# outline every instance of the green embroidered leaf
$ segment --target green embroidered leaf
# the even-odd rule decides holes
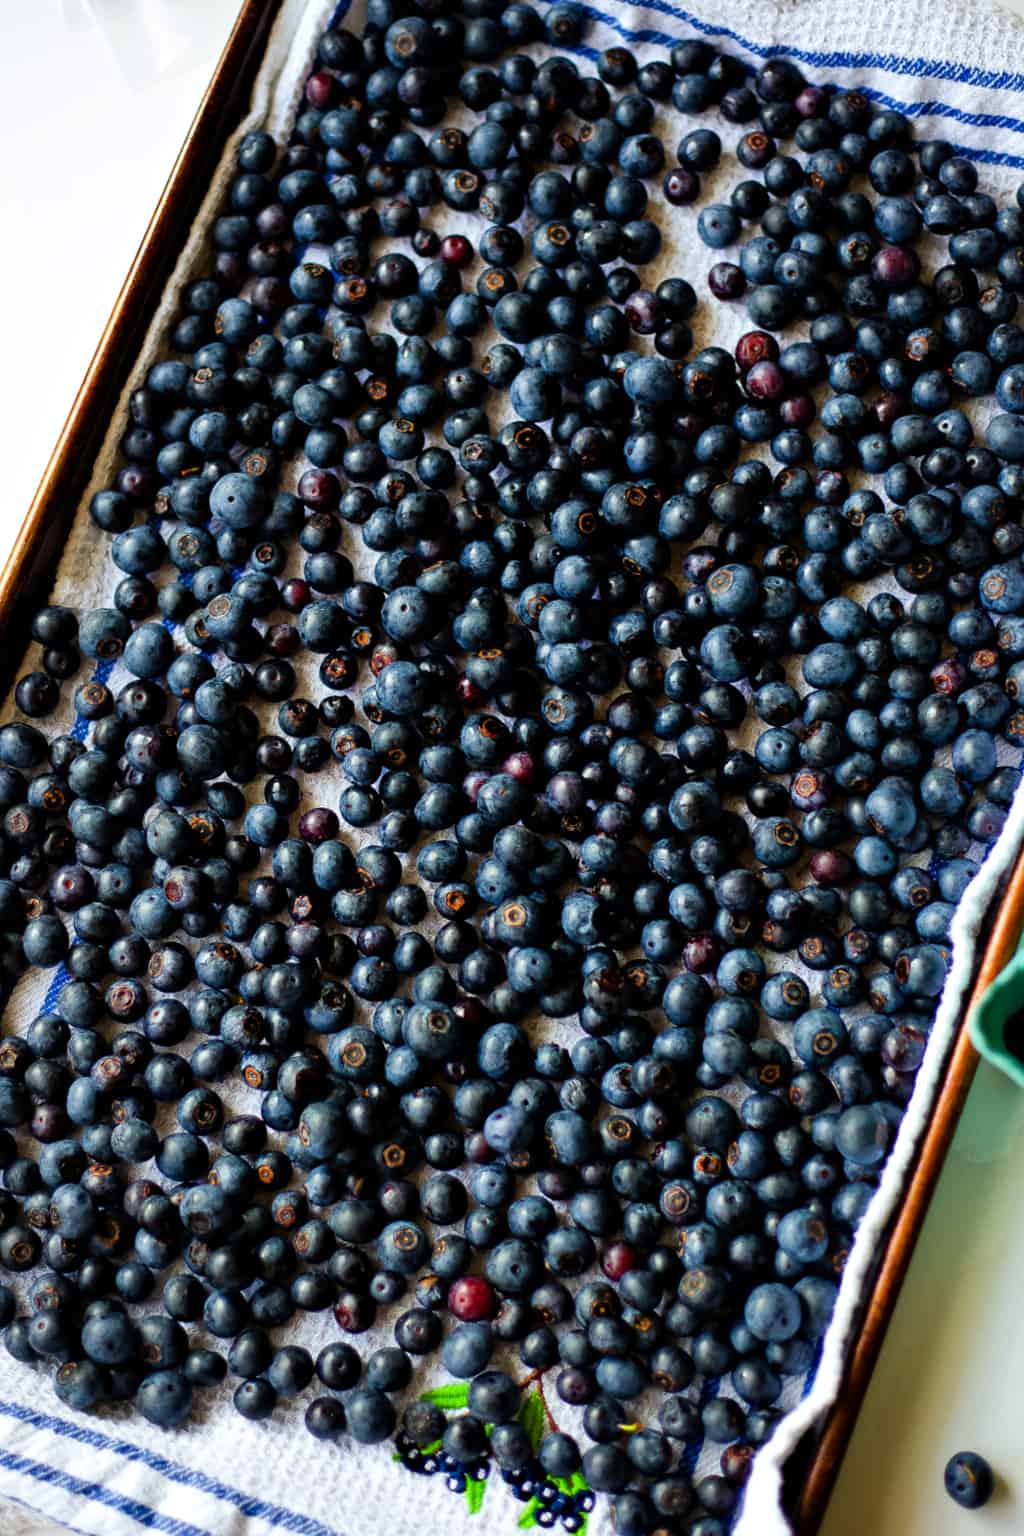
[[[539,1392],[533,1392],[526,1397],[521,1406],[518,1417],[529,1439],[532,1448],[535,1453],[544,1437],[546,1429],[546,1416],[543,1401]]]
[[[429,1390],[421,1395],[420,1400],[432,1403],[445,1411],[452,1411],[467,1407],[469,1388],[467,1383],[450,1383],[450,1384]]]
[[[535,1499],[531,1499],[524,1513],[520,1518],[518,1522],[518,1527],[524,1530],[532,1528],[537,1524],[535,1515],[540,1506],[539,1501]]]
[[[468,1511],[472,1515],[478,1514],[484,1502],[487,1486],[486,1480],[469,1477],[466,1482],[465,1495]]]
[[[424,1457],[430,1455],[441,1449],[443,1442],[439,1437],[437,1440],[421,1448],[421,1453]],[[395,1452],[392,1457],[392,1461],[397,1462],[402,1462],[403,1458],[401,1453]]]
[[[589,1491],[589,1486],[580,1471],[576,1471],[565,1482],[566,1491],[574,1495],[580,1492]],[[581,1522],[577,1536],[586,1536],[589,1515],[581,1510],[580,1515]]]

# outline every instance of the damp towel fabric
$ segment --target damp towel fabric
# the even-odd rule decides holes
[[[141,1528],[171,1536],[416,1536],[443,1528],[455,1536],[517,1528],[523,1510],[495,1474],[485,1505],[448,1492],[442,1477],[417,1477],[393,1462],[391,1446],[320,1445],[305,1432],[298,1407],[262,1425],[243,1420],[232,1410],[229,1387],[209,1393],[199,1416],[186,1430],[162,1432],[121,1406],[90,1417],[61,1407],[46,1373],[27,1368],[0,1351],[0,1536],[33,1536],[56,1525],[86,1536],[131,1536]],[[579,52],[587,57],[622,42],[642,58],[657,57],[682,36],[704,35],[755,65],[781,53],[798,60],[815,83],[859,87],[884,105],[930,121],[921,131],[949,139],[984,166],[987,187],[1005,194],[1024,175],[1024,29],[1015,18],[978,0],[952,6],[914,0],[652,0],[643,5],[584,4],[593,24]],[[779,1502],[783,1468],[802,1435],[822,1419],[835,1398],[878,1246],[896,1210],[944,1071],[999,888],[1024,840],[1024,801],[1019,797],[995,847],[962,901],[954,925],[952,966],[924,1065],[875,1199],[861,1225],[844,1273],[837,1309],[813,1378],[787,1387],[788,1415],[756,1461],[737,1528],[738,1536],[791,1536]],[[284,0],[252,96],[251,107],[222,162],[140,352],[134,379],[158,356],[182,286],[204,267],[204,238],[229,177],[233,142],[254,127],[286,135],[296,113],[319,34],[341,9],[335,0]],[[120,411],[108,434],[58,572],[53,602],[103,602],[114,584],[107,548],[84,514],[89,495],[108,480],[120,435]],[[692,231],[696,208],[661,216],[667,239],[656,278],[682,272],[704,288],[705,257]],[[9,1027],[32,1019],[46,998],[47,976],[20,983],[7,1014]],[[715,305],[713,340],[731,346],[745,328],[743,315]],[[306,1319],[302,1340],[313,1352],[338,1333],[327,1313]],[[611,1536],[611,1504],[601,1500],[588,1519],[588,1536]],[[698,1469],[712,1471],[718,1454],[696,1447],[691,1452]],[[359,0],[353,0],[352,25],[358,25]]]

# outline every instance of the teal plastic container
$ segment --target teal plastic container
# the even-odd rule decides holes
[[[990,986],[972,1012],[969,1022],[970,1036],[980,1055],[1008,1076],[1019,1086],[1024,1087],[1024,933],[1014,956]]]

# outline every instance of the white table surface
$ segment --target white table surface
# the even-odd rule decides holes
[[[0,210],[5,236],[0,245],[0,292],[6,295],[3,346],[6,366],[0,369],[0,458],[5,470],[0,500],[0,559],[7,554],[235,17],[241,0],[4,0],[0,8],[0,92],[9,124],[0,161]]]
[[[0,500],[0,559],[10,546],[236,13],[238,0],[8,0],[3,9],[0,90],[11,123],[24,122],[24,131],[9,134],[0,163],[0,214],[7,237],[0,244],[0,292],[4,299],[4,367],[0,369],[0,460],[4,465],[4,492]],[[1024,1214],[1020,1197],[1024,1097],[983,1064],[948,1161],[823,1529],[823,1536],[962,1536],[1024,1532],[1024,1418],[1021,1414],[1024,1347],[1019,1278],[1024,1269]],[[981,1450],[1001,1474],[997,1496],[983,1514],[960,1511],[945,1496],[940,1475],[947,1455],[963,1447]],[[1009,6],[1024,15],[1024,0]]]

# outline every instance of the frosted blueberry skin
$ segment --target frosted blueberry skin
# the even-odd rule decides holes
[[[964,1451],[953,1455],[946,1465],[944,1473],[945,1488],[950,1497],[963,1508],[976,1509],[985,1505],[991,1497],[994,1487],[993,1471],[985,1458],[976,1452]]]

